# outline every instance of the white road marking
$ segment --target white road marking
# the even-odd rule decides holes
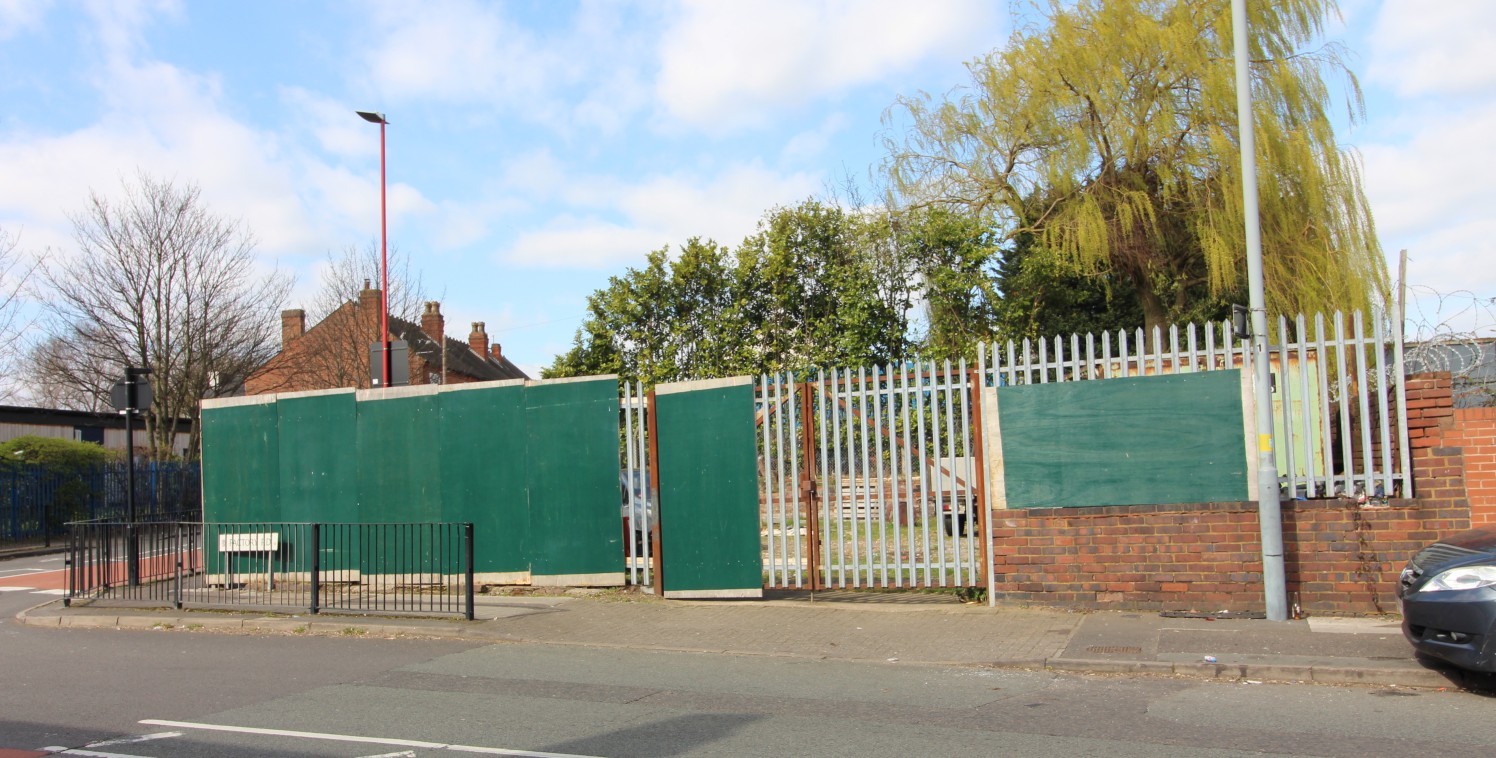
[[[32,587],[6,586],[0,586],[0,592],[8,592],[31,591],[36,589]]]
[[[416,758],[416,753],[413,751],[403,751],[399,752],[366,756],[362,756],[359,758]]]
[[[56,753],[56,754],[72,756],[84,756],[90,758],[152,758],[148,756],[142,756],[131,754],[91,751],[84,749],[71,749],[59,746],[46,747],[39,748],[39,750]]]
[[[85,746],[87,748],[96,748],[114,745],[139,743],[153,740],[171,738],[183,736],[183,732],[174,731],[124,737],[92,743]]]
[[[420,748],[472,753],[514,756],[526,758],[598,758],[592,756],[461,745],[424,741],[273,729],[151,719],[138,722],[146,725],[273,736],[386,745],[401,747]]]
[[[54,595],[61,596],[66,594],[66,590],[62,589],[49,589],[45,590],[37,590],[32,594]]]
[[[43,573],[51,569],[29,568],[22,568],[20,569],[10,569],[0,570],[0,575],[17,576],[25,574]]]

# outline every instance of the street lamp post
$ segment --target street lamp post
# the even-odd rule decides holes
[[[367,122],[380,124],[381,206],[381,307],[380,330],[382,388],[390,387],[391,362],[388,323],[387,235],[387,211],[385,129],[389,122],[383,113],[363,111],[355,112]]]

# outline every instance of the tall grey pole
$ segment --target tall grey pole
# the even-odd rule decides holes
[[[1268,356],[1267,317],[1265,303],[1253,119],[1251,101],[1248,49],[1246,0],[1232,0],[1234,51],[1248,276],[1252,335],[1252,360],[1255,373],[1255,392],[1257,443],[1258,510],[1262,547],[1264,593],[1268,620],[1283,621],[1287,619],[1286,588],[1280,495],[1272,433],[1273,424],[1271,378]]]

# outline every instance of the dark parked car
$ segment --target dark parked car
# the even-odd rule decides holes
[[[1419,653],[1443,660],[1462,668],[1486,672],[1496,671],[1496,527],[1488,527],[1448,536],[1418,552],[1401,573],[1397,593],[1403,617],[1403,633]]]

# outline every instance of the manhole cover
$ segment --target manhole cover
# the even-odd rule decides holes
[[[1090,646],[1086,648],[1087,652],[1101,654],[1115,654],[1142,653],[1142,648],[1135,646]]]

